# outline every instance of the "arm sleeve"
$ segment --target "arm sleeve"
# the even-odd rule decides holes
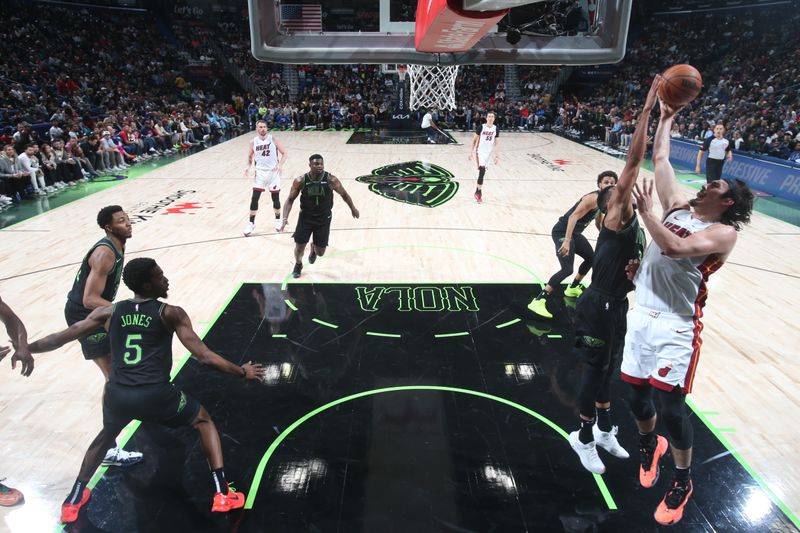
[[[709,150],[711,142],[713,138],[714,137],[706,137],[703,141],[701,148],[700,147],[701,151],[707,152]]]

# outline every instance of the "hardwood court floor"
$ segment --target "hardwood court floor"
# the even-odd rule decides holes
[[[500,137],[501,162],[487,170],[483,205],[476,205],[472,197],[477,172],[467,156],[472,133],[454,135],[463,145],[346,145],[350,132],[276,133],[290,151],[283,182],[285,199],[291,177],[305,172],[310,153],[324,154],[327,169],[340,178],[361,212],[360,220],[352,219],[345,204],[337,197],[328,256],[304,269],[302,280],[320,282],[529,282],[545,279],[558,267],[549,233],[555,220],[583,194],[595,188],[595,176],[603,169],[621,170],[624,162],[549,134],[508,134]],[[242,177],[249,134],[166,166],[137,179],[96,194],[0,232],[0,295],[23,318],[32,339],[63,327],[64,300],[83,254],[102,234],[94,221],[100,207],[120,203],[136,222],[126,257],[155,257],[171,281],[170,302],[183,306],[201,331],[241,281],[280,282],[292,271],[292,230],[298,213],[296,204],[286,234],[275,233],[268,198],[263,199],[255,235],[242,238],[249,200],[250,180]],[[800,403],[798,387],[800,344],[796,298],[800,294],[799,229],[756,213],[752,225],[744,230],[727,266],[710,278],[702,357],[691,400],[774,492],[796,513],[800,508],[800,460],[796,459],[791,417]],[[45,531],[56,524],[59,505],[73,481],[86,446],[99,429],[102,376],[93,364],[83,361],[77,342],[59,351],[38,356],[36,370],[28,380],[12,374],[4,361],[0,391],[0,475],[27,494],[25,506],[0,512],[2,527],[15,531]],[[449,170],[461,187],[450,200],[433,209],[411,205],[370,192],[370,184],[354,180],[384,165],[420,160]],[[622,431],[634,431],[622,405],[616,412]],[[118,297],[131,295],[123,285]],[[185,352],[175,343],[176,358]]]

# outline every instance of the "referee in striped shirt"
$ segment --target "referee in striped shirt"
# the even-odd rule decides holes
[[[706,178],[708,183],[721,179],[723,166],[726,158],[729,162],[733,159],[732,147],[730,141],[724,137],[725,131],[725,127],[721,124],[717,124],[714,128],[714,132],[713,136],[706,138],[698,152],[695,172],[700,175],[701,171],[702,156],[705,151],[709,154],[706,163]]]

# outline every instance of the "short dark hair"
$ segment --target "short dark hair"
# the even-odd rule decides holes
[[[312,160],[319,159],[324,160],[323,156],[319,154],[314,154],[309,157],[309,162],[314,161]]]
[[[598,208],[601,212],[606,213],[608,201],[610,200],[610,196],[615,186],[609,186],[602,189],[598,194],[597,202]]]
[[[141,294],[144,284],[150,282],[152,271],[157,265],[155,260],[151,258],[142,257],[133,259],[126,264],[123,271],[123,280],[126,286],[136,294]]]
[[[266,125],[267,125],[267,121],[263,119],[259,119],[258,121],[257,119],[256,125],[260,124],[258,123],[262,123]]]
[[[118,205],[113,205],[104,207],[100,210],[97,216],[97,223],[101,229],[105,229],[105,226],[111,224],[113,220],[113,215],[118,212],[123,211],[122,207]]]
[[[721,215],[721,223],[728,225],[733,226],[736,231],[740,231],[744,224],[749,224],[753,207],[754,195],[745,182],[739,179],[732,180],[726,179],[730,189],[721,197],[726,198],[731,198],[735,202]]]
[[[618,182],[618,177],[617,173],[611,170],[607,170],[600,173],[597,178],[597,185],[599,186],[601,182],[605,177],[609,177],[609,176],[614,178],[615,183]]]

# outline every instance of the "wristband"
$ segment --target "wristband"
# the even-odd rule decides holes
[[[247,373],[245,368],[242,366],[239,367],[242,371],[241,377],[244,378],[246,378]]]

